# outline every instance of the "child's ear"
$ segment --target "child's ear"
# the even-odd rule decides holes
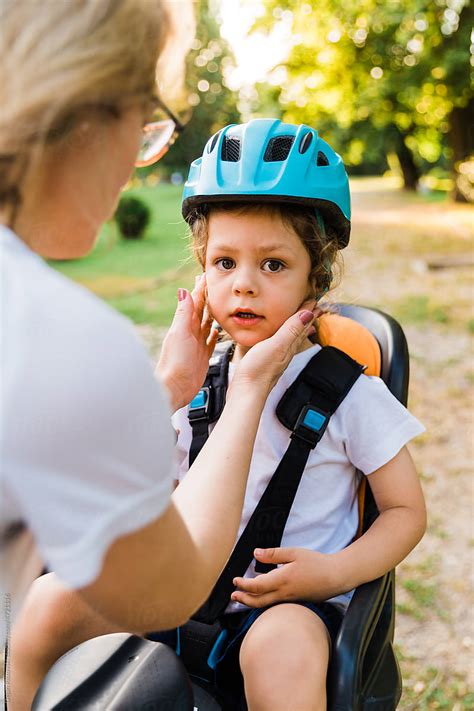
[[[316,281],[314,277],[310,277],[309,281],[307,295],[305,300],[314,299],[317,301],[319,297],[319,290],[317,286]]]

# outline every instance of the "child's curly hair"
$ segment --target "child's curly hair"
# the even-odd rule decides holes
[[[318,219],[314,208],[290,204],[256,203],[248,203],[242,202],[225,202],[214,204],[208,209],[198,208],[188,217],[191,235],[192,247],[195,256],[204,269],[208,236],[209,212],[233,212],[237,214],[244,214],[250,212],[265,213],[279,216],[285,226],[295,232],[301,240],[311,259],[311,269],[309,280],[314,297],[319,298],[335,285],[335,270],[339,278],[342,264],[336,235],[330,227],[323,227],[322,221]]]

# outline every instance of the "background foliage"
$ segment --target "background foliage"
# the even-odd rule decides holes
[[[291,13],[296,41],[283,68],[279,99],[284,120],[318,126],[343,154],[348,165],[362,172],[384,167],[387,155],[391,152],[397,156],[406,188],[416,188],[420,175],[436,165],[448,167],[455,173],[473,151],[474,106],[470,81],[470,38],[473,16],[472,7],[464,0],[379,0],[321,0],[303,3],[298,0],[266,0],[264,16],[257,21],[255,28],[269,30],[284,12]],[[457,184],[457,199],[468,198]]]
[[[229,45],[221,36],[214,8],[210,6],[209,0],[201,0],[198,9],[196,36],[187,59],[185,91],[181,104],[176,108],[187,124],[184,133],[157,166],[139,173],[143,174],[156,172],[167,177],[175,171],[185,176],[192,161],[201,155],[204,144],[211,135],[227,123],[239,123],[240,115],[237,109],[237,97],[225,84],[224,71],[235,62]]]
[[[290,122],[304,122],[316,127],[343,157],[352,174],[380,174],[393,167],[402,173],[405,189],[417,189],[421,175],[453,177],[453,196],[460,201],[473,199],[474,147],[474,105],[470,73],[471,39],[473,11],[467,0],[345,0],[263,0],[261,14],[252,29],[269,33],[283,19],[292,24],[293,40],[286,60],[274,68],[267,81],[256,84],[246,102],[250,116],[274,116]],[[156,169],[162,176],[178,171],[185,176],[190,162],[199,155],[208,137],[223,125],[241,120],[238,110],[244,91],[233,93],[227,86],[225,77],[234,60],[229,46],[220,36],[216,16],[218,2],[203,0],[198,6],[197,36],[188,60],[186,95],[180,108],[185,115],[192,115],[185,133]]]

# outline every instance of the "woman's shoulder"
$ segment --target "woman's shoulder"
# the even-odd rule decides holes
[[[24,245],[14,245],[10,250],[7,242],[7,250],[2,250],[2,296],[8,307],[5,311],[3,322],[3,372],[11,394],[29,387],[37,389],[40,382],[47,383],[52,395],[56,392],[69,392],[72,396],[87,392],[92,398],[94,389],[98,397],[123,390],[127,384],[144,381],[150,385],[153,380],[153,373],[148,353],[135,331],[131,322],[84,288],[53,269]]]
[[[134,349],[138,340],[131,323],[84,287],[74,282],[51,267],[41,258],[32,252],[11,233],[4,234],[2,228],[2,301],[9,306],[5,316],[5,338],[8,353],[15,349],[31,349],[30,356],[42,351],[43,347],[50,351],[54,348],[63,353],[75,349],[97,350],[99,354],[117,347]]]

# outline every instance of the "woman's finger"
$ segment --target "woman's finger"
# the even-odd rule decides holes
[[[206,303],[203,310],[201,325],[202,328],[211,328],[213,321],[213,317],[210,311],[208,304]]]
[[[203,340],[207,343],[208,339],[210,335],[212,326],[212,322],[203,322],[201,325],[201,336]]]
[[[194,310],[191,296],[188,290],[183,288],[178,288],[178,300],[175,313],[172,321],[171,328],[184,329],[186,333],[191,330],[191,324]]]
[[[320,310],[318,306],[317,307],[317,302],[314,298],[310,298],[302,303],[299,308],[298,311],[306,310],[313,311],[313,313],[316,309]]]
[[[310,310],[313,314],[315,319],[319,318],[325,311],[319,306],[317,301],[313,297],[303,302],[300,306],[299,311],[306,310]]]
[[[206,284],[205,273],[203,274],[197,277],[195,281],[195,286],[192,292],[192,297],[194,302],[196,314],[200,324],[203,317],[203,313],[205,305]]]
[[[217,343],[219,333],[217,329],[212,329],[208,337],[206,342],[208,350],[208,358],[210,358],[211,357]]]
[[[313,312],[305,309],[296,313],[285,322],[272,337],[254,346],[242,360],[242,362],[258,348],[267,350],[272,347],[274,356],[271,362],[273,369],[273,373],[268,368],[268,374],[273,376],[275,382],[287,366],[292,357],[297,353],[304,342],[313,326],[312,325],[314,317]]]
[[[314,318],[313,312],[309,310],[304,310],[296,313],[286,320],[273,336],[258,343],[249,350],[238,364],[234,377],[233,383],[243,380],[252,381],[254,385],[265,385],[271,389],[287,366],[291,359],[299,350],[313,327],[312,323]]]

